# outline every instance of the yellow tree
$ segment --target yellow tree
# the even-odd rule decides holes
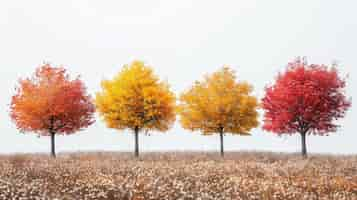
[[[98,111],[106,123],[108,127],[120,130],[129,129],[133,131],[135,136],[135,156],[139,157],[139,132],[145,132],[152,130],[163,132],[168,130],[175,121],[175,96],[173,92],[171,92],[167,83],[160,81],[151,68],[140,61],[134,61],[129,65],[125,65],[119,73],[111,80],[106,80],[102,81],[102,91],[96,94],[96,99],[95,103]]]
[[[221,149],[221,156],[224,156],[224,151],[223,136],[227,133],[242,135],[250,135],[249,131],[253,128],[258,126],[258,111],[257,113],[258,104],[257,99],[251,95],[252,90],[252,86],[245,82],[236,82],[235,72],[226,66],[209,76],[206,76],[203,81],[196,81],[192,87],[181,95],[178,110],[183,128],[194,131],[199,130],[205,135],[211,135],[217,133],[220,135]]]

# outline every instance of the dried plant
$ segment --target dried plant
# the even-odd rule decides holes
[[[249,152],[235,153],[227,153],[224,159],[213,153],[187,153],[144,153],[140,160],[132,159],[132,155],[128,153],[84,153],[60,154],[58,159],[51,159],[44,155],[32,155],[0,156],[0,199],[27,199],[31,200],[46,199],[70,200],[75,199],[93,199],[104,200],[125,199],[129,200],[180,199],[277,199],[285,200],[294,199],[341,199],[352,200],[357,199],[357,156],[338,156],[315,155],[305,160],[294,154],[253,153]]]

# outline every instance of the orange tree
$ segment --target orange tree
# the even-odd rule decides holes
[[[40,135],[51,136],[51,155],[55,158],[55,134],[61,134],[65,135],[74,133],[90,125],[94,122],[93,114],[95,109],[90,96],[86,93],[86,89],[83,82],[78,77],[72,80],[63,68],[58,68],[45,64],[37,69],[34,75],[30,78],[23,79],[19,80],[19,84],[16,89],[16,93],[12,98],[10,109],[10,115],[17,127],[22,132],[35,132]]]
[[[242,135],[249,135],[249,131],[253,128],[258,126],[258,111],[257,113],[258,104],[257,99],[251,95],[252,90],[252,86],[245,82],[237,82],[234,71],[227,67],[223,67],[222,69],[205,78],[203,81],[196,81],[192,87],[181,95],[180,99],[180,103],[178,107],[178,111],[180,115],[180,121],[183,127],[192,131],[199,130],[205,135],[210,135],[219,132],[221,145],[221,155],[224,156],[224,150],[223,137],[225,133],[228,133]]]
[[[102,91],[97,93],[95,103],[99,113],[106,123],[108,127],[120,130],[127,129],[132,130],[135,136],[135,156],[139,157],[139,132],[146,132],[150,130],[159,131],[167,131],[175,121],[175,96],[170,90],[168,84],[159,80],[157,76],[155,76],[151,68],[140,61],[134,61],[129,65],[125,65],[119,73],[111,80],[104,80],[102,83]]]

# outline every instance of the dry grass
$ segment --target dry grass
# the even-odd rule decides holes
[[[22,155],[0,156],[0,199],[100,199],[133,199],[137,200],[146,199],[263,199],[344,199],[357,200],[357,156],[333,156],[315,155],[306,160],[302,159],[298,155],[265,153],[243,153],[228,153],[224,159],[213,153],[153,153],[143,154],[140,160],[134,160],[131,154],[121,153],[87,153],[63,154],[54,160],[45,155]]]

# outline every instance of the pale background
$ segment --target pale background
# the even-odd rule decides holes
[[[278,72],[284,69],[288,61],[298,56],[307,56],[310,63],[329,64],[336,60],[340,64],[339,69],[344,77],[349,73],[347,95],[353,97],[357,81],[357,54],[357,2],[352,0],[264,1],[243,0],[223,1],[196,0],[128,1],[99,1],[66,0],[56,1],[0,0],[0,7],[0,110],[0,153],[25,152],[49,152],[49,138],[43,137],[39,138],[34,134],[22,134],[18,132],[8,116],[9,104],[18,78],[28,76],[44,61],[57,65],[63,65],[74,75],[80,74],[87,85],[90,93],[94,95],[99,89],[100,81],[104,78],[110,78],[119,71],[122,65],[136,59],[140,59],[153,66],[156,73],[163,79],[168,80],[177,95],[190,85],[194,80],[201,79],[204,74],[213,72],[224,64],[228,64],[237,71],[238,79],[250,81],[255,86],[255,94],[261,98],[266,84],[271,83]],[[93,126],[75,135],[57,137],[57,151],[86,151],[90,150],[131,151],[133,147],[133,136],[126,131],[120,132],[106,128],[103,121],[99,120]],[[166,134],[154,133],[150,136],[141,136],[141,151],[190,150],[218,150],[218,136],[200,136],[198,132],[193,133],[181,129],[178,123]],[[225,146],[227,150],[246,150],[288,152],[300,151],[300,138],[296,136],[279,137],[258,128],[252,131],[253,137],[225,136]],[[328,137],[308,137],[308,150],[312,152],[352,154],[357,154],[357,134],[355,129],[357,111],[351,108],[345,119],[339,121],[342,126],[337,132]],[[357,103],[353,98],[353,104]]]

